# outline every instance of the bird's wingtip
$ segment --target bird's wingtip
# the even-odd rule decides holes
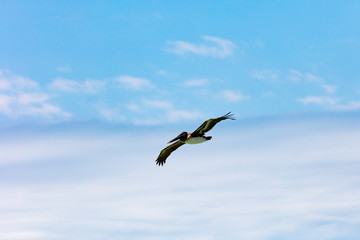
[[[233,116],[235,115],[230,112],[232,111],[229,112],[222,117],[225,117],[227,119],[235,120],[237,119]]]
[[[162,160],[158,159],[154,162],[156,162],[156,165],[161,166],[163,166],[165,162],[166,161],[160,161]]]

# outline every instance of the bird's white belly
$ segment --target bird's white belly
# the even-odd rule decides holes
[[[207,141],[209,141],[204,138],[205,137],[193,137],[191,138],[186,140],[185,143],[190,144],[196,144],[201,143]]]

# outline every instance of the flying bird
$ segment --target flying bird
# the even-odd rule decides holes
[[[162,149],[157,159],[156,160],[156,164],[160,166],[161,165],[162,166],[166,161],[166,160],[170,154],[181,146],[185,144],[196,144],[204,142],[209,140],[213,137],[211,136],[205,136],[204,134],[209,131],[220,121],[228,119],[235,120],[232,113],[230,112],[221,117],[208,119],[199,127],[193,132],[191,133],[184,132],[180,133],[177,137],[168,142],[168,144],[174,142],[174,143]]]

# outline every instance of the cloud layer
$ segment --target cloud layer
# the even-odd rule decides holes
[[[207,42],[203,44],[195,44],[190,42],[180,41],[167,41],[168,46],[167,51],[180,55],[192,54],[202,56],[207,56],[217,58],[222,58],[230,56],[234,53],[236,46],[233,42],[227,39],[223,39],[218,37],[208,36],[201,37]]]
[[[273,121],[250,125],[245,122],[230,121],[221,123],[211,131],[212,141],[198,145],[185,145],[172,154],[164,167],[155,166],[155,158],[174,132],[150,130],[146,133],[137,130],[81,131],[70,128],[45,134],[0,137],[2,157],[0,162],[2,194],[7,198],[0,198],[1,225],[0,238],[9,240],[22,239],[137,239],[252,239],[256,240],[269,239],[355,239],[359,234],[359,168],[360,153],[357,144],[360,140],[360,126],[356,125],[356,119],[329,121],[311,119],[311,121]]]

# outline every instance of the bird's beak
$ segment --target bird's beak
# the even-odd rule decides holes
[[[168,144],[177,140],[179,140],[182,135],[181,133],[180,135],[179,135],[170,141],[169,140]]]

